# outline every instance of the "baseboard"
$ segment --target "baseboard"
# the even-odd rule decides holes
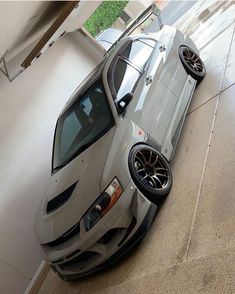
[[[48,273],[50,268],[48,264],[44,261],[43,260],[39,267],[29,284],[24,294],[34,294],[38,293],[39,290]]]

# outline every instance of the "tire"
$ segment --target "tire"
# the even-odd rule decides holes
[[[53,272],[57,273],[58,277],[62,280],[66,282],[68,282],[73,280],[75,280],[71,278],[70,280],[69,276],[65,276],[59,273],[56,268],[54,264],[53,266],[51,263],[50,267],[53,271]]]
[[[206,74],[206,70],[205,66],[203,62],[197,53],[196,53],[190,48],[186,46],[181,46],[179,49],[179,56],[182,63],[186,71],[191,77],[199,82],[204,78]]]
[[[71,278],[70,280],[70,278],[63,275],[59,273],[57,273],[58,277],[63,281],[66,282],[70,282],[76,280]]]
[[[165,158],[160,152],[153,148],[148,145],[140,144],[133,147],[129,155],[129,169],[133,180],[137,187],[144,195],[147,198],[152,202],[156,204],[159,204],[166,198],[170,191],[172,184],[172,175],[170,167],[167,160]]]

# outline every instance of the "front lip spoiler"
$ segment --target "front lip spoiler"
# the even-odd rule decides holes
[[[143,221],[133,236],[117,251],[103,263],[102,264],[87,272],[79,274],[71,275],[63,275],[58,272],[54,266],[52,266],[52,269],[57,272],[61,279],[65,280],[66,281],[70,281],[77,280],[81,278],[86,277],[97,272],[105,269],[113,264],[126,254],[136,245],[141,241],[147,232],[153,221],[156,214],[157,208],[157,206],[153,203],[152,202],[150,206],[146,215]]]

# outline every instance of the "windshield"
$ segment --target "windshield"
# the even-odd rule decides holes
[[[114,125],[114,122],[105,91],[103,86],[101,80],[98,80],[86,90],[84,94],[79,97],[76,101],[58,120],[55,133],[53,156],[53,171],[62,167],[70,161],[96,141]]]

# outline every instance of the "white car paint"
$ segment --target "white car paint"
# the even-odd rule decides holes
[[[117,29],[111,28],[109,28],[101,32],[96,36],[96,40],[104,49],[108,51],[111,47],[118,39],[123,33],[123,32]]]

